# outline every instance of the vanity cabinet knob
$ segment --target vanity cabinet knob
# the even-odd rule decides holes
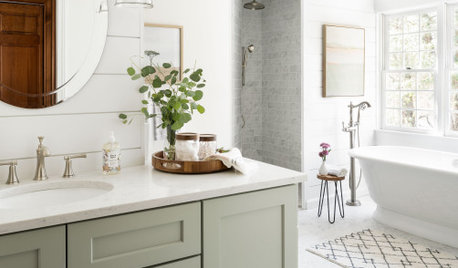
[[[17,161],[12,161],[10,162],[0,163],[0,166],[9,166],[9,173],[8,178],[6,182],[6,184],[10,185],[13,184],[19,184],[19,180],[18,180],[16,167],[17,165]]]
[[[87,158],[87,155],[85,154],[79,154],[77,155],[70,155],[64,156],[65,164],[65,168],[63,176],[65,178],[70,178],[74,176],[75,176],[75,174],[72,167],[72,159],[81,158]]]

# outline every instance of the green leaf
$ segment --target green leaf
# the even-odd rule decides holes
[[[127,70],[127,73],[131,76],[133,76],[135,73],[136,72],[134,68],[133,67],[129,67]]]
[[[182,103],[182,105],[181,105],[184,110],[188,110],[189,109],[189,105],[186,103]]]
[[[169,63],[163,63],[163,65],[162,66],[167,69],[170,68],[171,68],[172,65]]]
[[[197,109],[197,104],[194,102],[191,103],[191,108],[193,109]]]
[[[156,75],[155,79],[154,79],[152,84],[154,88],[158,88],[162,87],[163,84],[161,79],[157,76]]]
[[[191,70],[188,68],[186,69],[185,69],[184,73],[187,73]]]
[[[189,123],[187,122],[191,121],[192,117],[191,114],[187,113],[183,113],[180,119],[180,121],[182,121],[184,123]]]
[[[205,112],[205,108],[203,106],[199,105],[197,105],[197,109],[200,114],[203,114]]]
[[[190,82],[187,84],[188,88],[192,89],[192,88],[196,87],[196,83],[192,82]]]
[[[176,84],[177,80],[176,76],[174,76],[171,81],[171,84],[174,85]]]
[[[206,86],[205,84],[201,83],[202,84],[198,84],[197,87],[198,88],[202,88]]]
[[[119,113],[119,118],[122,119],[127,119],[127,115],[122,113],[120,115]]]
[[[177,130],[181,129],[184,125],[182,122],[178,121],[171,125],[172,130]]]
[[[194,95],[193,98],[196,102],[197,101],[201,100],[203,96],[203,92],[200,90],[196,90]]]
[[[177,103],[174,103],[173,107],[177,112],[181,107],[181,103],[180,102],[176,102]]]
[[[187,84],[189,81],[190,80],[186,77],[182,80],[182,84]]]
[[[199,82],[201,78],[199,74],[200,73],[195,72],[190,75],[190,79],[194,81],[195,82]]]
[[[146,100],[142,100],[142,104],[147,105],[150,103]]]
[[[140,86],[139,92],[143,94],[143,93],[147,92],[149,88],[147,87],[149,86],[142,86],[141,88]]]
[[[142,113],[147,117],[149,117],[149,113],[146,107],[143,107],[141,110]]]
[[[171,79],[172,77],[172,75],[170,74],[166,76],[165,76],[164,80],[167,81]]]
[[[185,92],[186,91],[186,87],[185,86],[181,86],[177,89],[181,92]]]
[[[142,77],[145,77],[151,74],[154,74],[156,71],[154,67],[150,66],[145,66],[145,67],[141,69],[141,73]]]
[[[141,78],[141,75],[140,74],[136,74],[132,76],[131,77],[132,80],[137,80]]]
[[[170,98],[172,95],[172,91],[168,89],[164,90],[164,92],[165,96]]]
[[[187,91],[185,92],[186,96],[193,97],[195,94],[195,92],[193,91]]]

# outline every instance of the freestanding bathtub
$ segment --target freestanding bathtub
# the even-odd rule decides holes
[[[349,154],[359,160],[364,174],[370,195],[377,205],[374,215],[375,220],[392,227],[435,241],[458,248],[458,154],[407,147],[389,146],[372,146],[370,147],[363,147],[351,150]]]

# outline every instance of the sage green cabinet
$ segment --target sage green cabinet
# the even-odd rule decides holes
[[[188,204],[105,218],[76,223],[68,225],[67,235],[68,255],[68,268],[111,268],[116,267],[129,268],[148,267],[200,254],[201,250],[201,209],[200,202]]]
[[[5,268],[62,268],[66,266],[66,253],[65,230],[65,226],[55,227],[13,234],[0,236],[0,267]]]
[[[219,198],[203,201],[203,268],[252,268],[256,267],[269,268],[297,268],[298,264],[297,250],[298,246],[297,221],[297,185],[283,187]]]
[[[184,260],[171,263],[164,265],[156,266],[153,268],[201,268],[201,263],[200,256],[198,256],[196,257]]]

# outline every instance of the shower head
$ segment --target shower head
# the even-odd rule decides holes
[[[246,3],[244,4],[244,8],[252,10],[261,10],[265,8],[265,5],[261,3],[257,2],[256,1],[256,0],[251,1],[253,2]]]
[[[248,52],[253,53],[255,49],[255,46],[252,44],[247,47]]]

